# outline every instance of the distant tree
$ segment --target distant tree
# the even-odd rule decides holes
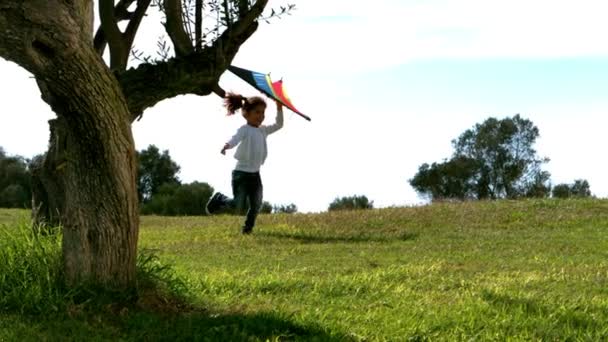
[[[297,212],[298,210],[297,206],[296,205],[292,203],[293,204],[283,205],[275,205],[273,208],[273,212],[276,213],[281,213],[292,214]]]
[[[483,199],[514,198],[530,196],[547,196],[549,173],[541,170],[541,166],[549,159],[537,157],[533,145],[539,135],[538,128],[529,120],[523,118],[519,115],[501,120],[490,118],[468,130],[452,141],[455,151],[451,159],[443,163],[423,164],[416,175],[409,182],[417,192],[432,199],[449,198],[467,199],[472,198]]]
[[[554,198],[571,198],[569,197],[584,198],[591,197],[590,186],[587,180],[582,179],[578,179],[571,184],[566,184],[564,183],[556,185],[553,189],[552,193]]]
[[[478,169],[476,160],[465,157],[456,157],[448,161],[439,164],[434,162],[432,165],[425,164],[421,165],[417,174],[410,180],[410,184],[420,193],[425,194],[431,198],[436,200],[441,199],[472,199],[477,197],[477,185],[475,181],[475,175]]]
[[[328,209],[329,211],[342,210],[368,209],[373,209],[373,201],[369,201],[367,197],[363,195],[359,196],[358,194],[353,196],[349,196],[337,198],[330,204]]]
[[[172,216],[176,215],[175,209],[172,203],[173,201],[173,197],[177,191],[181,184],[177,183],[166,183],[160,186],[159,186],[155,194],[150,197],[146,202],[141,204],[141,213],[145,215],[151,215]]]
[[[171,159],[168,150],[165,150],[161,153],[156,145],[150,145],[148,148],[137,153],[139,161],[138,170],[138,194],[141,202],[147,202],[153,195],[157,193],[160,187],[165,184],[181,184],[177,175],[181,169],[176,162]]]
[[[185,184],[178,187],[174,193],[171,203],[175,215],[205,215],[205,207],[207,202],[212,195],[214,190],[208,183],[194,182],[193,183]]]
[[[266,201],[264,201],[261,208],[259,212],[265,214],[269,214],[272,212],[273,208],[272,204]]]
[[[532,198],[545,198],[550,196],[551,194],[550,173],[543,171],[539,171],[535,176],[529,183],[524,186],[524,192],[523,197]]]
[[[10,185],[1,190],[0,191],[0,208],[29,208],[31,204],[31,197],[30,193],[19,184],[10,184]]]
[[[552,192],[553,197],[558,198],[567,198],[571,197],[570,190],[570,186],[567,184],[563,183],[557,185],[553,187]]]
[[[572,196],[582,198],[592,197],[591,196],[590,186],[587,180],[579,179],[580,180],[575,180],[574,184],[572,184],[571,188],[571,192]]]
[[[178,216],[189,215],[205,215],[205,205],[213,193],[214,189],[209,184],[200,182],[194,182],[188,184],[166,183],[160,186],[158,190],[147,202],[143,204],[141,210],[142,214],[147,215]]]
[[[31,175],[28,169],[28,160],[20,156],[9,156],[0,146],[0,207],[9,208],[31,208]]]

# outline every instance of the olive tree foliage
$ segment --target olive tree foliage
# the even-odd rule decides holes
[[[518,115],[501,119],[490,118],[468,130],[452,141],[455,150],[451,159],[438,163],[420,165],[418,173],[408,182],[420,194],[435,199],[488,199],[534,197],[548,197],[551,189],[549,182],[550,174],[540,168],[549,159],[538,157],[533,146],[539,135],[539,129],[529,120]]]
[[[0,57],[13,62],[27,70],[35,79],[42,98],[57,116],[50,123],[49,149],[41,163],[32,172],[37,181],[33,187],[36,212],[42,221],[63,225],[62,245],[64,274],[69,285],[84,281],[120,288],[132,287],[135,283],[136,254],[139,228],[139,207],[137,191],[137,160],[131,125],[145,110],[166,99],[185,94],[206,95],[213,93],[224,95],[217,83],[222,73],[226,70],[244,42],[255,32],[269,0],[159,0],[153,2],[164,12],[164,28],[169,39],[164,59],[143,61],[136,68],[127,68],[141,22],[153,3],[149,0],[2,0],[0,4]],[[94,6],[99,14],[100,26],[94,27]],[[106,52],[109,57],[106,62],[103,57]]]

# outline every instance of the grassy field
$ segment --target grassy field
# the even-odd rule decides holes
[[[506,340],[593,341],[608,340],[608,200],[537,200],[434,204],[429,206],[332,213],[261,216],[253,236],[239,235],[240,217],[143,217],[140,238],[140,250],[157,255],[162,263],[170,264],[178,277],[184,280],[188,294],[188,305],[151,302],[144,306],[78,314],[78,306],[71,306],[67,312],[36,314],[7,310],[0,312],[0,341],[59,340],[185,340],[285,341],[296,340],[340,341],[417,341]],[[6,232],[23,225],[28,212],[1,210],[0,218]]]

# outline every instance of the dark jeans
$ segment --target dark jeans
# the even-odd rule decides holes
[[[243,229],[249,231],[253,229],[257,215],[262,205],[263,197],[263,187],[259,171],[254,173],[235,170],[232,173],[233,207],[239,215],[245,214],[245,210],[247,210],[245,223]]]

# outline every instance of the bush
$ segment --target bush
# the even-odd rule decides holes
[[[370,202],[366,196],[353,196],[337,198],[330,204],[328,209],[329,211],[340,210],[370,209],[374,208],[373,207],[373,201]]]
[[[7,187],[0,191],[0,207],[5,208],[31,208],[31,194],[22,185],[18,184],[12,184],[7,186]]]
[[[273,208],[272,204],[266,201],[264,201],[261,207],[259,212],[262,214],[269,214],[272,212]]]
[[[558,198],[566,198],[570,197],[570,186],[567,184],[559,184],[555,186],[554,187],[552,191],[553,195],[553,197]]]
[[[146,202],[142,204],[142,214],[147,215],[153,214],[166,216],[187,215],[205,215],[205,206],[207,202],[212,195],[214,190],[208,183],[194,182],[189,184],[184,184],[166,183],[159,187],[158,193],[154,195]]]
[[[273,208],[273,212],[276,213],[281,213],[292,214],[297,212],[298,210],[296,205],[292,203],[293,204],[285,205],[275,205]]]
[[[590,185],[587,180],[579,179],[580,180],[575,180],[575,182],[571,184],[566,184],[564,183],[556,185],[553,189],[552,193],[554,198],[568,198],[572,197],[581,198],[586,198],[591,197]]]
[[[579,179],[580,180],[574,180],[576,181],[572,184],[570,189],[571,191],[572,196],[580,198],[586,198],[591,197],[590,185],[589,184],[587,180],[583,180]]]
[[[207,202],[212,195],[214,190],[208,183],[194,182],[193,183],[182,185],[176,190],[170,203],[174,207],[175,215],[205,215],[205,207]]]
[[[0,207],[9,208],[31,208],[31,175],[28,166],[28,160],[20,156],[8,156],[0,146]]]

